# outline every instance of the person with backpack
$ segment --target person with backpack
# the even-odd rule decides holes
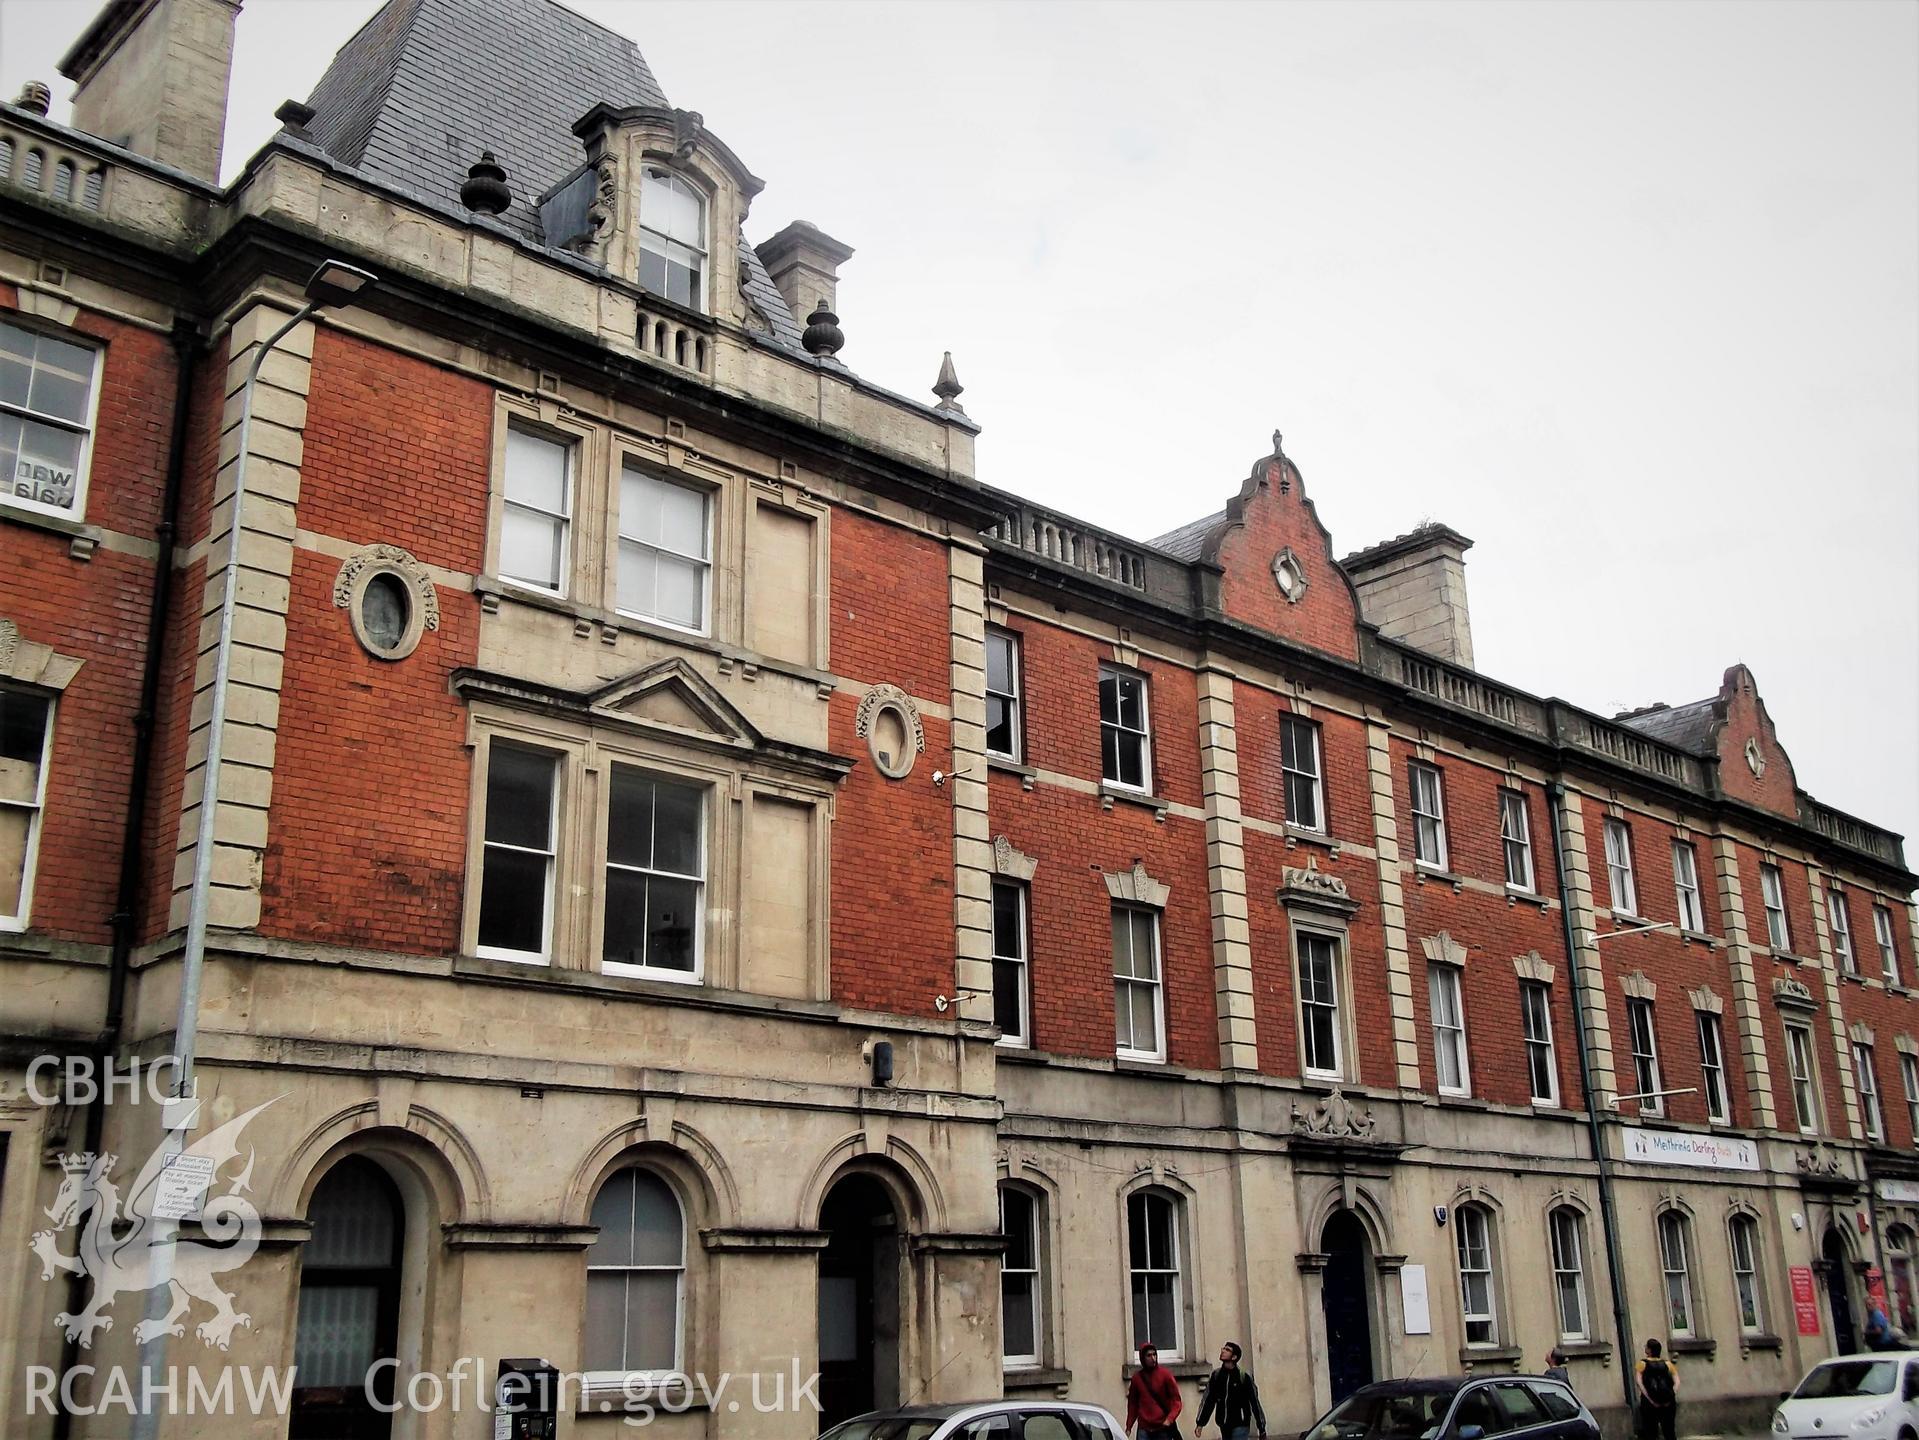
[[[1636,1386],[1639,1399],[1639,1433],[1643,1440],[1676,1440],[1676,1420],[1679,1385],[1675,1363],[1662,1357],[1662,1344],[1657,1338],[1645,1341],[1644,1357],[1636,1365]]]
[[[1260,1440],[1267,1436],[1266,1421],[1256,1382],[1251,1372],[1240,1365],[1242,1350],[1236,1342],[1227,1341],[1219,1353],[1219,1364],[1207,1381],[1195,1424],[1195,1440],[1199,1437],[1209,1419],[1216,1416],[1222,1440],[1250,1440],[1255,1424]]]

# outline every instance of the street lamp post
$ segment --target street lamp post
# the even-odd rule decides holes
[[[305,285],[305,303],[255,350],[244,382],[221,597],[207,741],[173,1048],[173,1094],[163,1107],[162,1172],[184,1150],[186,1134],[196,1125],[198,1106],[194,1076],[197,1047],[198,1011],[208,930],[214,844],[233,646],[233,637],[250,437],[257,383],[266,358],[282,340],[321,309],[351,307],[377,284],[376,276],[365,270],[331,258],[316,268]],[[157,1319],[167,1314],[177,1221],[155,1217],[147,1318]],[[163,1331],[140,1344],[144,1395],[152,1395],[163,1382],[167,1336]],[[160,1411],[151,1404],[138,1406],[133,1429],[134,1440],[152,1440],[159,1432]]]

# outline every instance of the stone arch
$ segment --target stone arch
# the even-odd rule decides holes
[[[1307,1224],[1302,1234],[1302,1240],[1311,1247],[1317,1247],[1327,1224],[1339,1210],[1350,1210],[1358,1218],[1375,1255],[1392,1255],[1401,1253],[1392,1241],[1392,1227],[1388,1210],[1366,1185],[1355,1183],[1348,1187],[1340,1181],[1332,1181],[1323,1186],[1309,1208]]]
[[[730,1169],[715,1145],[696,1128],[676,1120],[665,1137],[651,1136],[647,1122],[641,1117],[611,1130],[590,1148],[570,1177],[562,1204],[562,1224],[587,1225],[594,1197],[608,1176],[632,1161],[657,1165],[675,1181],[692,1215],[702,1228],[726,1228],[738,1223],[739,1201],[737,1185]]]
[[[339,1110],[312,1129],[292,1151],[284,1167],[268,1189],[271,1215],[305,1217],[313,1190],[326,1170],[347,1154],[368,1152],[391,1172],[396,1165],[410,1172],[419,1189],[407,1196],[410,1201],[417,1195],[430,1199],[439,1223],[483,1223],[491,1218],[490,1191],[477,1152],[461,1131],[443,1116],[421,1107],[410,1107],[402,1125],[383,1123],[378,1100],[369,1100]]]
[[[801,1190],[795,1224],[800,1229],[816,1228],[826,1196],[834,1184],[851,1173],[866,1173],[877,1179],[893,1198],[896,1214],[908,1233],[941,1232],[946,1230],[947,1207],[939,1182],[920,1153],[900,1137],[888,1135],[881,1150],[872,1150],[865,1130],[847,1134],[827,1150],[808,1177]]]

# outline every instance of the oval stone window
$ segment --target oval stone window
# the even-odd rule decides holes
[[[362,631],[370,647],[388,653],[396,651],[406,638],[411,617],[411,595],[400,577],[388,571],[370,577],[361,597],[360,614]]]
[[[906,719],[897,706],[883,706],[873,718],[871,748],[879,768],[889,776],[901,775],[911,768],[912,763]]]

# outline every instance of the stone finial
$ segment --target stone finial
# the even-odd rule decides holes
[[[479,161],[470,167],[467,180],[463,183],[460,193],[462,202],[468,209],[477,213],[496,215],[504,212],[511,205],[511,193],[506,182],[506,171],[497,161],[492,151],[483,151]]]
[[[1275,429],[1272,435],[1273,453],[1273,458],[1278,459],[1283,458],[1282,435],[1281,430]]]
[[[825,300],[821,299],[807,319],[807,325],[802,337],[802,345],[810,354],[833,358],[845,343],[845,336],[838,324],[838,316],[829,309]]]
[[[957,401],[964,388],[958,381],[951,352],[946,350],[935,384],[931,389],[939,401],[937,409],[964,414],[963,408]]]
[[[315,117],[317,113],[314,107],[296,99],[289,98],[275,110],[274,115],[289,131],[303,135],[306,127]]]
[[[42,116],[48,115],[51,102],[51,89],[44,81],[30,80],[25,83],[15,104],[21,109]]]

